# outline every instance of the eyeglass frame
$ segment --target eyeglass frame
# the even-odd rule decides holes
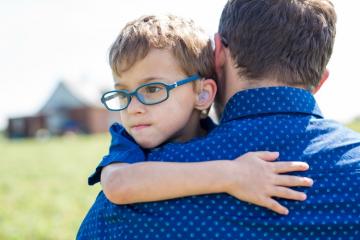
[[[129,105],[131,101],[133,96],[135,96],[139,102],[140,102],[145,105],[155,105],[165,101],[169,98],[170,94],[168,93],[172,90],[177,87],[196,80],[200,79],[202,77],[198,74],[194,74],[184,79],[177,81],[173,84],[169,84],[161,82],[154,82],[143,84],[139,86],[133,91],[129,93],[127,90],[113,90],[106,92],[102,95],[101,100],[102,104],[110,111],[121,111],[126,109]],[[151,85],[156,85],[154,84],[159,84],[165,86],[166,92],[166,98],[158,102],[152,103],[145,103],[138,94],[138,90],[143,87]],[[115,110],[108,107],[106,103],[105,95],[109,94],[112,93],[124,93],[127,97],[128,101],[126,106],[120,109]]]

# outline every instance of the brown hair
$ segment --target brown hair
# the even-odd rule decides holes
[[[232,57],[239,69],[239,74],[244,74],[249,80],[260,80],[265,77],[271,76],[280,82],[290,85],[303,85],[310,88],[317,86],[332,53],[335,35],[336,14],[331,2],[327,0],[229,0],[223,10],[219,25],[219,33],[227,44]]]
[[[197,73],[203,77],[215,79],[214,60],[213,51],[210,39],[201,28],[195,25],[193,21],[178,17],[173,15],[159,16],[150,15],[148,16],[143,16],[126,24],[113,44],[110,49],[109,58],[109,62],[113,72],[119,76],[125,71],[129,69],[138,61],[144,58],[152,48],[161,49],[169,49],[177,60],[179,65],[186,75],[191,75]]]

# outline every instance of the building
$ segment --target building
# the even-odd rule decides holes
[[[104,91],[96,85],[84,81],[75,83],[60,81],[58,85],[40,110],[32,116],[27,116],[8,119],[7,134],[9,138],[15,138],[34,137],[40,134],[61,135],[68,133],[81,133],[88,134],[99,133],[108,131],[110,125],[114,122],[119,121],[119,113],[107,111],[100,101],[101,96]]]

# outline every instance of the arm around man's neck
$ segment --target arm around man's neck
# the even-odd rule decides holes
[[[120,163],[110,164],[103,169],[101,175],[101,184],[106,197],[112,202],[116,204],[125,204],[158,201],[190,196],[217,193],[227,193],[241,200],[265,207],[281,214],[288,214],[287,209],[271,197],[276,197],[297,200],[305,200],[306,196],[302,193],[293,190],[287,187],[300,186],[312,186],[312,180],[307,178],[284,175],[279,174],[295,171],[303,171],[308,169],[307,164],[294,162],[280,162],[270,163],[278,157],[278,153],[264,152],[256,152],[254,153],[248,153],[234,160],[219,160],[189,163],[165,162],[141,162],[132,164]]]

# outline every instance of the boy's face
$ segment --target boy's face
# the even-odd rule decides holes
[[[123,125],[127,131],[136,141],[140,145],[145,148],[152,148],[157,146],[166,141],[185,141],[190,139],[195,136],[198,127],[199,121],[196,117],[195,103],[197,98],[192,82],[173,89],[169,93],[169,98],[165,101],[155,105],[145,105],[139,102],[137,98],[133,97],[128,107],[120,112],[121,120]],[[170,51],[162,49],[152,49],[145,58],[137,62],[128,70],[122,73],[121,76],[114,76],[115,82],[115,88],[119,90],[127,90],[131,92],[144,83],[159,82],[170,84],[187,77],[182,71]]]

